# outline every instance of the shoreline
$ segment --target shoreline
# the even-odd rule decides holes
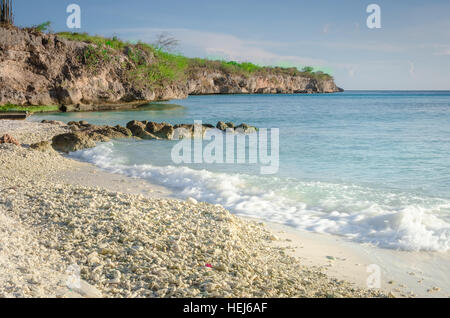
[[[310,266],[318,266],[324,269],[329,276],[349,281],[361,288],[366,288],[367,280],[371,273],[369,265],[374,264],[379,266],[381,270],[381,289],[387,293],[391,293],[396,297],[417,297],[421,298],[436,297],[450,298],[450,286],[446,281],[450,257],[449,253],[418,251],[405,251],[386,249],[364,244],[349,241],[342,237],[333,235],[302,231],[285,225],[262,221],[270,231],[280,238],[276,245],[289,247],[289,254],[300,259]]]
[[[45,184],[42,195],[50,195],[51,189],[44,189],[50,186],[65,192],[69,191],[78,196],[77,191],[91,195],[110,196],[126,205],[130,202],[140,201],[168,205],[168,207],[179,206],[184,206],[192,208],[192,204],[200,209],[199,219],[201,220],[210,213],[218,213],[223,218],[232,220],[225,230],[229,232],[228,226],[238,224],[238,233],[255,235],[260,238],[257,248],[265,253],[277,251],[282,254],[286,254],[293,257],[298,261],[302,269],[289,273],[295,277],[300,274],[314,277],[315,281],[310,291],[305,286],[302,292],[307,297],[317,296],[322,297],[326,296],[314,290],[329,290],[332,295],[336,289],[343,288],[340,292],[336,292],[336,297],[364,297],[383,296],[376,291],[358,290],[352,292],[352,284],[364,289],[364,283],[367,276],[364,266],[355,264],[366,264],[372,260],[360,250],[356,250],[353,244],[339,240],[338,250],[336,250],[335,237],[322,236],[311,233],[300,233],[294,229],[275,224],[266,223],[266,228],[259,228],[253,220],[237,217],[230,214],[222,208],[202,203],[195,204],[170,198],[170,191],[162,187],[155,186],[145,180],[130,178],[122,175],[105,172],[91,164],[79,161],[54,153],[44,153],[14,146],[8,146],[0,149],[1,164],[10,163],[11,158],[2,158],[2,152],[9,151],[8,156],[17,154],[20,159],[15,161],[13,166],[17,168],[14,179],[5,174],[1,175],[0,184],[3,188],[13,188],[22,183],[31,182],[33,188],[40,189],[40,183]],[[23,122],[24,124],[16,123],[18,129],[12,129],[8,126],[10,133],[25,144],[35,143],[38,138],[49,139],[52,135],[66,128],[53,125],[33,123],[31,127],[35,133],[30,135],[26,128],[32,122]],[[103,282],[96,284],[91,275],[83,274],[83,268],[81,277],[108,297],[154,297],[171,295],[166,289],[160,294],[149,294],[147,290],[129,294],[122,290],[118,291]],[[196,297],[209,297],[215,295],[226,296],[225,289],[210,288],[209,292],[207,286],[203,289],[196,288],[199,293],[190,294],[190,289],[183,290],[183,295],[190,295]],[[20,216],[15,222],[21,222],[33,230],[46,231],[44,224],[36,225],[37,220],[32,216]],[[383,278],[382,290],[391,296],[400,297],[409,297],[413,296],[403,288],[398,292],[393,289],[398,288],[397,282],[390,289]],[[108,282],[127,275],[127,271],[109,270],[105,275]],[[419,293],[413,289],[415,296],[447,296],[444,291],[425,294]],[[180,213],[179,208],[167,208],[163,211],[163,215]],[[92,251],[85,258],[100,258],[103,254]],[[35,161],[46,160],[39,169],[32,168]],[[90,266],[91,261],[87,260],[87,270],[94,270],[99,266]],[[345,280],[349,283],[340,283],[336,285],[334,278]],[[95,210],[91,218],[96,219],[101,210]],[[7,122],[0,120],[0,136],[4,132],[1,127]],[[0,198],[0,207],[10,199]],[[273,264],[275,271],[280,269],[281,263]],[[73,211],[75,218],[82,218],[78,211]],[[239,296],[253,296],[244,290]],[[167,273],[160,268],[159,276],[163,277]],[[16,203],[10,201],[9,206],[14,209]],[[210,225],[205,222],[204,227],[211,231]],[[291,246],[303,247],[292,251]],[[72,237],[64,237],[72,244]],[[282,290],[287,295],[294,291]],[[61,255],[68,251],[57,250]],[[386,275],[386,279],[397,280]],[[75,251],[69,253],[72,259]],[[7,213],[6,217],[12,217],[11,213]],[[198,269],[203,274],[205,268]],[[20,273],[14,273],[17,277],[21,277]],[[138,279],[136,275],[130,275],[134,279]],[[59,231],[63,229],[52,229],[52,231]],[[246,241],[242,244],[253,244]],[[209,235],[217,235],[213,231]],[[15,194],[20,191],[13,189]],[[119,225],[125,220],[120,219]],[[196,242],[200,247],[202,242]],[[325,257],[332,256],[333,260]],[[50,202],[50,208],[54,208]],[[229,275],[224,276],[229,279]],[[68,200],[72,199],[69,195]],[[195,241],[201,238],[197,237]],[[50,245],[49,249],[53,251]]]
[[[450,255],[445,253],[420,251],[416,252],[393,250],[375,247],[368,244],[360,244],[335,235],[310,232],[299,230],[289,226],[267,221],[260,219],[237,215],[241,219],[264,224],[267,229],[276,236],[277,240],[272,242],[274,246],[286,248],[288,254],[300,260],[306,265],[319,268],[327,273],[331,277],[349,282],[360,288],[367,288],[367,280],[370,274],[367,267],[372,264],[380,265],[381,270],[381,290],[396,297],[450,297],[450,285],[444,285],[446,271],[440,265],[450,261]],[[104,171],[92,164],[69,158],[84,164],[78,171],[84,175],[89,172],[100,178],[92,179],[87,178],[89,186],[99,186],[125,193],[140,194],[145,196],[169,199],[176,199],[168,188],[154,184],[147,180]],[[73,182],[77,177],[77,172],[69,171],[66,176]],[[438,272],[442,280],[426,275],[427,272]],[[434,260],[439,264],[434,266]]]
[[[335,279],[348,281],[359,288],[367,288],[367,280],[370,274],[367,267],[373,263],[381,267],[381,285],[379,290],[396,297],[450,297],[450,285],[445,285],[446,267],[439,266],[450,261],[450,255],[446,253],[419,251],[415,252],[386,249],[350,241],[335,235],[318,233],[299,230],[289,226],[260,219],[237,215],[240,219],[263,224],[277,239],[269,243],[277,247],[285,248],[287,253],[299,260],[305,265],[319,268]],[[71,184],[92,187],[98,187],[117,192],[142,195],[149,198],[172,199],[178,200],[168,188],[154,184],[147,180],[104,171],[92,164],[68,157],[65,157],[80,164],[80,166],[60,175],[61,179]],[[438,272],[441,279],[426,274],[431,272]]]

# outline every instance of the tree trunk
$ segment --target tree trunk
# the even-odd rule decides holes
[[[0,24],[5,25],[13,25],[14,20],[13,22],[12,4],[12,0],[1,0],[0,5]]]

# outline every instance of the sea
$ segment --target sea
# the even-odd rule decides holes
[[[194,124],[194,120],[214,125],[219,121],[248,124],[259,128],[258,135],[267,128],[267,143],[272,159],[277,158],[277,170],[269,174],[261,174],[262,159],[238,163],[236,150],[233,162],[180,162],[174,159],[173,151],[181,141],[145,140],[117,140],[100,144],[95,148],[72,153],[71,157],[91,163],[107,171],[142,179],[169,188],[177,198],[184,199],[191,197],[197,200],[222,205],[234,214],[286,225],[300,230],[337,235],[352,241],[395,250],[448,252],[450,245],[450,91],[347,91],[342,93],[328,94],[258,95],[221,95],[191,96],[187,99],[149,104],[134,110],[99,112],[36,114],[30,120],[59,120],[64,122],[85,120],[92,124],[125,126],[131,120]],[[204,151],[216,139],[201,142]],[[249,141],[246,146],[249,155],[251,146]]]

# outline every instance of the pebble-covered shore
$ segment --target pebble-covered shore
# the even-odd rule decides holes
[[[56,291],[63,283],[59,277],[71,265],[80,266],[81,278],[106,297],[383,297],[379,291],[359,289],[346,282],[330,278],[320,268],[303,266],[297,259],[287,255],[285,248],[277,247],[272,243],[278,239],[261,224],[236,217],[222,207],[190,200],[154,199],[147,196],[114,192],[101,188],[92,188],[71,184],[53,177],[76,166],[77,162],[62,156],[56,152],[43,152],[13,145],[0,145],[0,234],[2,238],[0,245],[0,262],[9,265],[0,267],[0,297],[57,297]],[[7,132],[25,145],[49,139],[66,128],[62,126],[36,123],[0,121],[0,135]],[[20,235],[15,230],[26,229],[27,233]]]

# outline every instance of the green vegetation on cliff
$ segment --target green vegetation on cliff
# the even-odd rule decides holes
[[[150,87],[157,88],[176,83],[196,74],[202,69],[211,71],[216,70],[229,74],[240,75],[246,77],[253,75],[283,75],[300,76],[322,80],[333,79],[330,75],[319,71],[315,72],[312,67],[306,67],[301,70],[294,67],[289,68],[281,67],[260,66],[247,62],[239,63],[234,61],[212,60],[201,58],[188,58],[178,54],[169,53],[146,43],[139,42],[136,44],[129,42],[120,41],[117,37],[109,38],[98,36],[92,36],[85,33],[74,33],[64,32],[57,35],[68,40],[84,42],[90,44],[86,49],[81,59],[94,73],[104,62],[108,62],[116,56],[117,51],[123,52],[127,55],[134,65],[127,68],[128,75],[133,84],[139,87]]]
[[[144,43],[139,43],[128,48],[128,56],[134,63],[136,67],[130,73],[131,77],[129,78],[137,85],[148,85],[152,87],[161,88],[167,85],[171,85],[175,83],[186,79],[186,70],[188,66],[188,58],[183,56],[166,52]]]
[[[60,37],[70,40],[83,42],[91,44],[86,49],[82,58],[83,62],[94,71],[104,62],[107,62],[114,58],[116,51],[124,51],[135,66],[128,70],[128,75],[133,84],[139,87],[163,87],[166,85],[170,85],[178,81],[185,79],[189,59],[183,56],[162,51],[148,44],[140,42],[136,44],[119,40],[115,37],[111,38],[107,38],[98,36],[93,36],[86,34],[64,32],[56,34]]]

